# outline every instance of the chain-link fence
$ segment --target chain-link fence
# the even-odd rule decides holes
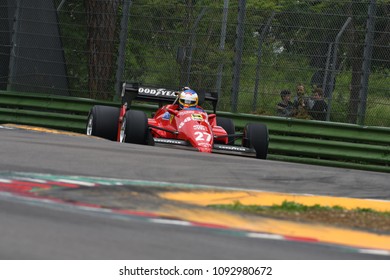
[[[307,0],[301,1],[283,0],[278,1],[262,0],[168,0],[164,1],[146,0],[54,0],[40,0],[33,6],[26,0],[8,0],[3,2],[0,26],[1,36],[0,48],[2,64],[0,86],[26,91],[49,92],[101,99],[111,99],[118,97],[121,80],[134,81],[169,88],[177,89],[185,85],[198,89],[218,92],[220,99],[217,110],[268,115],[277,115],[390,127],[390,0]],[[297,87],[301,83],[304,87],[304,94],[297,94]],[[43,64],[52,71],[42,70],[39,64]],[[19,76],[30,77],[21,81]]]

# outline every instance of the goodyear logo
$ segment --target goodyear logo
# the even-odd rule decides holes
[[[163,88],[147,88],[141,87],[138,89],[138,93],[142,95],[162,96],[176,97],[175,91],[168,90]]]

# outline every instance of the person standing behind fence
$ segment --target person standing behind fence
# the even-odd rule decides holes
[[[288,90],[283,90],[280,92],[280,96],[282,101],[278,103],[276,107],[277,109],[277,115],[280,116],[285,117],[289,117],[292,115],[293,109],[293,103],[290,101],[291,97],[291,92]]]
[[[323,90],[320,88],[315,88],[313,92],[313,97],[314,103],[312,107],[309,111],[310,116],[314,119],[316,120],[320,120],[325,121],[326,119],[328,107],[327,103],[324,101],[324,97]]]
[[[311,117],[308,114],[308,101],[306,97],[305,96],[305,89],[304,85],[300,83],[300,84],[297,85],[296,90],[297,95],[295,96],[293,104],[293,108],[294,108],[293,112],[293,116],[299,118],[307,119]]]

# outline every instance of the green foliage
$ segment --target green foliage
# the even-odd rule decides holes
[[[283,2],[285,1],[271,0],[247,0],[247,8],[248,10],[253,9],[261,10],[266,11],[264,10],[271,11],[277,11],[283,8],[281,7],[284,6],[279,3],[279,2]]]
[[[340,206],[331,206],[333,207],[326,206],[322,206],[318,204],[312,205],[314,206],[309,206],[291,201],[282,201],[284,202],[280,205],[272,205],[270,208],[274,210],[279,210],[295,212],[306,212],[312,210],[324,210],[322,211],[331,210],[341,210],[339,211],[345,210]]]
[[[268,208],[264,206],[254,205],[247,206],[242,204],[238,201],[235,201],[233,204],[229,205],[208,205],[207,207],[224,210],[240,211],[247,212],[254,212],[261,211],[266,209]]]
[[[260,213],[263,211],[267,211],[271,210],[274,211],[297,212],[323,211],[347,211],[345,208],[338,205],[332,206],[324,206],[317,204],[309,206],[303,204],[285,200],[280,204],[273,204],[272,206],[250,205],[245,205],[236,200],[233,204],[213,205],[208,205],[208,207],[216,209],[236,211],[239,212]],[[376,211],[370,208],[359,208],[348,210],[359,213],[373,213],[385,215],[390,215],[390,212],[382,212]]]
[[[65,58],[67,62],[67,68],[69,79],[70,93],[72,96],[87,97],[88,74],[88,58],[86,54],[86,46],[85,39],[87,36],[87,31],[85,23],[84,4],[74,0],[65,2],[65,6],[59,14],[59,21],[61,25],[60,29],[64,51]]]
[[[328,47],[334,40],[348,16],[353,16],[353,23],[343,36],[339,48],[335,89],[333,93],[331,121],[346,122],[350,111],[350,94],[348,88],[353,76],[361,73],[353,73],[352,66],[356,61],[356,53],[352,52],[353,45],[363,46],[367,16],[368,1],[309,1],[273,0],[246,0],[247,4],[238,106],[238,112],[275,115],[275,106],[280,100],[279,92],[283,89],[290,89],[294,98],[296,83],[303,83],[306,87],[306,95],[310,95],[310,81],[313,74],[325,65]],[[175,88],[182,86],[188,82],[191,87],[211,91],[217,91],[216,84],[219,69],[223,69],[221,90],[218,111],[230,111],[231,107],[232,76],[234,64],[238,5],[239,1],[230,1],[226,26],[226,37],[221,46],[223,8],[224,0],[169,0],[165,1],[151,0],[133,1],[130,11],[128,38],[126,48],[125,72],[122,80],[135,81]],[[369,98],[366,115],[366,125],[390,126],[389,60],[385,58],[388,53],[388,40],[389,12],[387,6],[390,0],[377,0],[378,15],[372,65],[373,69],[370,77]],[[66,9],[59,13],[70,86],[74,96],[84,96],[88,83],[88,57],[86,47],[87,34],[85,8],[82,1],[70,0],[65,2]],[[259,46],[260,35],[272,12],[276,12],[269,31],[264,38],[263,44]],[[176,59],[179,48],[185,51],[186,56],[182,62]],[[258,56],[260,46],[262,51],[261,61]],[[253,105],[255,93],[257,95],[257,103]],[[258,90],[255,92],[255,83],[258,82]],[[206,11],[201,18],[204,7]]]

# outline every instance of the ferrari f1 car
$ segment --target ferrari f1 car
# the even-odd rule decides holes
[[[252,123],[245,126],[243,132],[237,133],[232,119],[216,116],[216,109],[218,98],[216,93],[198,92],[199,106],[206,102],[211,102],[213,110],[210,114],[203,110],[198,108],[179,110],[177,105],[179,92],[162,88],[144,86],[134,83],[123,83],[121,97],[122,101],[120,108],[108,106],[96,105],[90,110],[86,128],[86,134],[100,137],[114,141],[146,145],[165,144],[186,146],[202,152],[223,152],[244,155],[250,155],[266,160],[269,140],[267,127],[263,124]],[[157,111],[148,118],[145,112],[133,109],[131,105],[134,100],[149,102],[155,102],[159,104]],[[241,137],[240,145],[234,144]]]

